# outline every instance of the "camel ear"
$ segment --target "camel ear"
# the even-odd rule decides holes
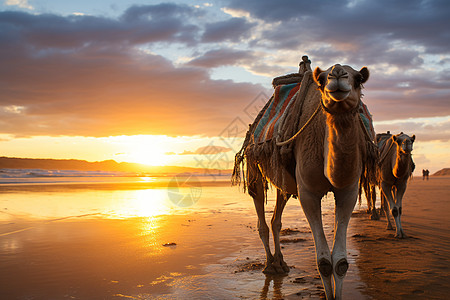
[[[323,76],[319,76],[324,72],[318,67],[317,66],[313,72],[313,78],[314,80],[317,84],[320,87],[324,85],[324,80]]]
[[[361,83],[365,83],[368,79],[370,74],[368,69],[367,67],[363,67],[359,72],[362,76]]]
[[[414,134],[411,138],[412,142],[416,141],[415,140],[415,136]]]

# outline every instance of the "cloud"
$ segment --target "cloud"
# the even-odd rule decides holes
[[[228,152],[232,150],[231,148],[219,146],[208,145],[208,146],[201,147],[196,150],[196,154],[200,154],[207,155],[215,154]]]
[[[337,4],[332,1],[323,1],[312,3],[308,1],[293,1],[284,0],[275,2],[270,0],[250,1],[230,0],[226,6],[230,9],[244,11],[253,17],[274,25],[261,36],[271,41],[273,46],[277,48],[288,48],[297,46],[301,49],[315,49],[318,41],[331,45],[346,57],[350,57],[356,52],[365,52],[368,58],[372,53],[369,47],[365,48],[361,45],[374,46],[379,45],[384,46],[392,44],[396,46],[405,45],[425,48],[427,52],[437,53],[448,53],[448,47],[450,39],[446,29],[449,25],[448,16],[450,12],[450,5],[444,1],[410,1],[406,4],[401,0],[393,1],[348,1],[347,5]]]
[[[256,59],[252,51],[238,50],[231,49],[227,48],[221,48],[219,49],[211,50],[198,57],[195,58],[188,62],[187,65],[192,66],[197,66],[207,68],[212,68],[222,66],[232,65],[236,65],[243,62],[248,62]]]
[[[225,41],[238,42],[243,39],[248,37],[250,34],[250,30],[257,24],[248,22],[243,18],[239,18],[233,17],[233,18],[223,21],[212,23],[208,23],[205,27],[205,31],[202,37],[202,42],[212,43]]]
[[[444,1],[411,1],[407,3],[396,1],[349,1],[344,6],[328,1],[313,3],[302,1],[241,1],[229,0],[223,8],[167,3],[131,6],[116,18],[82,15],[33,14],[9,11],[0,12],[0,95],[0,133],[19,135],[77,135],[104,136],[125,134],[218,135],[238,116],[245,115],[244,108],[261,92],[269,94],[270,84],[264,87],[250,83],[237,83],[232,80],[212,80],[210,69],[225,66],[239,67],[256,74],[273,77],[297,70],[300,57],[306,53],[312,61],[312,67],[319,66],[325,69],[336,63],[348,64],[357,69],[367,65],[372,74],[365,86],[365,100],[376,121],[407,119],[413,117],[450,116],[450,78],[450,38],[448,34],[450,6]],[[176,63],[182,57],[194,57],[183,65]]]
[[[33,6],[28,3],[28,0],[6,0],[4,3],[5,5],[10,6],[18,6],[18,7],[32,10],[34,9]]]
[[[230,151],[233,149],[226,147],[209,145],[207,146],[201,147],[196,150],[197,151],[184,150],[184,151],[180,153],[170,152],[164,153],[167,155],[198,155],[196,154],[203,155],[213,155],[221,153],[225,153]]]
[[[416,137],[417,141],[426,142],[433,142],[437,141],[446,142],[450,141],[450,120],[436,121],[422,120],[424,121],[403,121],[381,122],[381,124],[375,123],[375,130],[379,133],[389,131],[393,134],[403,132],[411,136],[414,134]]]
[[[120,20],[88,16],[33,15],[19,12],[0,12],[0,22],[2,29],[0,36],[0,71],[2,102],[0,106],[0,127],[3,133],[22,135],[74,135],[103,136],[127,134],[216,135],[257,95],[264,89],[258,85],[247,83],[236,83],[230,80],[211,80],[208,71],[187,66],[177,68],[167,59],[159,55],[143,51],[136,47],[148,43],[175,41],[184,42],[178,37],[193,28],[178,20],[173,21],[169,18],[162,22],[156,21],[165,11],[156,9],[146,11],[135,17],[141,21],[125,21],[135,13],[128,10]],[[172,15],[182,13],[171,7]],[[21,107],[20,111],[12,111],[10,107]],[[181,10],[185,14],[189,13],[183,6]],[[148,20],[145,16],[153,16]]]

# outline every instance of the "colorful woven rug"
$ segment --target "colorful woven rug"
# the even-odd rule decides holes
[[[361,101],[360,102],[359,113],[364,125],[372,140],[376,139],[375,138],[375,131],[373,125],[372,115],[370,113],[366,105]]]
[[[285,111],[287,107],[291,106],[295,101],[300,87],[300,83],[292,83],[294,84],[281,85],[277,86],[272,96],[269,101],[271,102],[267,107],[261,118],[258,123],[253,134],[254,142],[257,143],[262,143],[269,140],[273,138],[274,129],[278,121]]]

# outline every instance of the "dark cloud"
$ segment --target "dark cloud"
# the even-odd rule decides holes
[[[209,51],[198,57],[188,62],[187,65],[196,66],[207,68],[212,68],[221,66],[234,65],[239,63],[253,61],[255,58],[253,51],[237,50],[223,48]]]
[[[163,18],[137,18],[132,19],[127,11],[121,21],[100,17],[79,15],[75,16],[62,16],[50,14],[36,15],[20,12],[0,12],[0,25],[2,29],[0,35],[0,43],[4,44],[11,42],[28,44],[30,51],[45,49],[71,49],[75,51],[83,47],[95,45],[104,46],[136,45],[154,42],[166,42],[182,41],[187,36],[191,36],[193,40],[194,33],[199,30],[195,25],[170,16]]]
[[[145,22],[151,19],[155,19],[159,20],[176,18],[177,19],[181,17],[185,18],[188,17],[198,17],[203,16],[204,12],[191,6],[179,4],[169,3],[161,3],[156,5],[136,5],[129,8],[125,11],[120,18],[126,22]]]
[[[205,31],[202,37],[202,41],[208,43],[212,43],[225,41],[238,42],[243,38],[247,38],[250,34],[250,30],[257,24],[251,23],[242,18],[232,18],[227,20],[213,23],[209,23],[205,25]]]
[[[352,57],[358,52],[366,58],[375,57],[383,53],[378,51],[371,51],[371,47],[381,48],[386,52],[390,48],[401,46],[406,48],[419,47],[425,48],[427,52],[437,54],[448,53],[450,42],[450,36],[447,29],[449,27],[450,3],[446,1],[421,1],[417,0],[409,1],[364,1],[350,0],[345,3],[333,1],[321,1],[312,3],[308,1],[291,1],[287,0],[275,1],[268,0],[256,1],[229,0],[228,7],[246,11],[252,16],[273,25],[270,29],[266,29],[262,36],[275,48],[289,49],[296,47],[306,49],[314,49],[317,42],[331,44],[343,57]],[[409,63],[418,63],[413,59],[409,58]],[[263,43],[264,39],[256,42]]]
[[[374,129],[378,132],[384,132],[389,131],[393,134],[397,134],[403,132],[411,136],[416,134],[416,141],[424,142],[437,141],[446,142],[450,141],[450,120],[448,121],[439,122],[431,124],[425,121],[419,122],[403,121],[394,122],[386,124],[376,124]]]

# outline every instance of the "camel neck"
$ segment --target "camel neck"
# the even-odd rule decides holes
[[[411,162],[410,164],[411,158],[411,154],[409,153],[404,153],[398,149],[400,147],[397,147],[397,153],[393,170],[393,175],[397,178],[401,178],[407,176],[409,176]]]
[[[352,113],[338,115],[327,114],[327,133],[324,150],[325,158],[325,174],[332,185],[337,188],[344,188],[355,182],[355,178],[359,178],[361,170],[361,157],[359,141],[361,137],[360,125],[357,114]]]

